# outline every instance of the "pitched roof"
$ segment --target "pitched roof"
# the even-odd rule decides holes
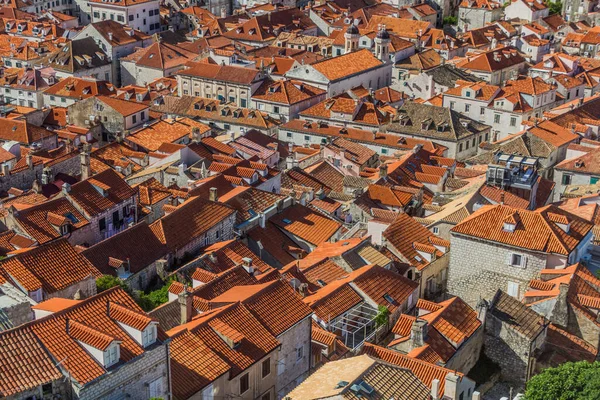
[[[314,245],[327,241],[340,229],[341,224],[336,221],[299,204],[296,204],[271,217],[270,221],[284,231]]]
[[[459,378],[464,379],[462,374],[428,362],[410,357],[396,351],[387,349],[370,343],[365,343],[362,350],[362,353],[378,358],[386,362],[411,370],[426,386],[431,387],[434,379],[439,380],[439,393],[442,397],[445,390],[446,376],[449,374],[457,374]]]
[[[71,228],[70,232],[88,225],[89,221],[65,198],[59,198],[57,199],[48,201],[17,212],[15,218],[18,224],[27,234],[41,245],[49,241],[59,238],[63,235],[61,227],[68,224]]]
[[[499,320],[507,324],[507,328],[513,329],[525,336],[530,340],[534,340],[542,329],[543,330],[549,322],[543,317],[530,308],[513,297],[500,290],[498,290],[490,306],[489,312]]]
[[[555,206],[546,206],[533,211],[517,209],[502,205],[484,206],[450,230],[454,234],[459,234],[476,237],[517,247],[538,251],[568,255],[576,248],[592,228],[592,224]],[[551,214],[565,217],[571,222],[567,233],[551,219]],[[503,225],[506,218],[513,215],[518,217],[518,221],[513,232],[505,230]]]
[[[181,248],[216,225],[235,212],[235,210],[228,206],[223,204],[209,201],[198,197],[189,200],[177,208],[171,213],[165,216],[151,224],[150,228],[162,243],[167,245],[172,250],[182,249]]]
[[[188,63],[189,68],[177,72],[177,75],[203,78],[215,81],[227,82],[248,85],[261,80],[263,77],[261,72],[255,69],[226,65],[219,65],[200,63]]]
[[[340,80],[345,78],[383,65],[381,61],[376,58],[368,49],[363,49],[336,57],[323,60],[312,64],[311,67],[318,71],[330,81]]]
[[[100,272],[86,259],[76,251],[74,247],[69,244],[66,239],[59,239],[8,258],[0,262],[0,275],[11,281],[17,281],[19,285],[29,292],[41,289],[46,296],[50,295],[88,278],[94,278],[100,276]]]
[[[69,199],[84,211],[87,215],[94,216],[115,207],[123,202],[132,198],[135,194],[135,190],[129,186],[118,173],[111,169],[107,169],[88,179],[72,185],[68,195]]]
[[[160,241],[146,223],[139,223],[84,250],[81,254],[95,266],[100,271],[104,274],[113,275],[117,274],[116,268],[111,263],[111,259],[118,260],[122,263],[128,263],[129,271],[133,274],[141,271],[162,257],[166,256],[169,251],[166,245]]]

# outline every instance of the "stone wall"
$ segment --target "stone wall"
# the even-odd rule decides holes
[[[162,380],[162,385],[163,393],[157,397],[167,399],[169,391],[169,375],[168,344],[159,344],[154,348],[147,350],[141,355],[110,371],[96,380],[88,384],[79,390],[74,387],[81,400],[94,399],[107,399],[107,400],[127,398],[133,400],[146,400],[150,397],[149,388],[149,384],[159,379]]]
[[[186,253],[194,255],[197,254],[198,250],[203,247],[222,241],[234,239],[233,229],[235,224],[236,211],[228,217],[209,230],[204,234],[194,238],[190,238],[190,242],[180,249],[177,249],[175,256],[178,259],[182,258]],[[217,238],[217,232],[219,233]]]
[[[308,317],[277,337],[281,344],[276,359],[276,364],[284,363],[286,369],[280,370],[277,364],[273,373],[277,374],[277,381],[276,386],[277,398],[280,399],[307,377],[310,367],[310,359],[309,354],[311,346],[311,327],[312,319]],[[305,350],[302,359],[297,360],[297,349],[301,344]]]
[[[97,291],[96,280],[94,276],[89,276],[89,277],[54,293],[45,295],[44,300],[57,297],[64,298],[73,299],[73,298],[79,289],[82,298],[87,298],[96,295]]]
[[[524,294],[530,280],[538,276],[539,272],[546,267],[546,255],[542,253],[537,253],[460,235],[452,234],[448,283],[448,294],[460,297],[472,307],[476,307],[480,298],[491,300],[498,289],[507,290],[509,282],[519,283],[519,299]],[[524,268],[507,265],[507,258],[510,253],[517,253],[525,256],[527,260]]]
[[[458,348],[454,356],[446,363],[445,367],[453,370],[457,370],[465,374],[469,372],[478,361],[484,341],[484,328],[483,324],[469,339]]]

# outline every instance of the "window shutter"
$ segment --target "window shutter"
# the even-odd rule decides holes
[[[512,253],[507,253],[506,258],[506,263],[507,265],[511,265],[512,257]]]
[[[521,267],[524,268],[527,266],[527,256],[523,255],[522,254],[521,263]]]

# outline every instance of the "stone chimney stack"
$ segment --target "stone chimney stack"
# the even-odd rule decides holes
[[[411,342],[411,349],[413,349],[424,346],[427,336],[428,326],[428,322],[421,319],[417,319],[413,324],[411,330],[410,338]]]
[[[84,146],[84,150],[80,153],[81,173],[81,181],[86,180],[91,177],[92,173],[91,169],[90,154]]]
[[[244,257],[243,259],[242,257],[242,264],[244,269],[251,275],[255,274],[254,273],[254,269],[252,263],[252,259],[248,257]]]
[[[454,400],[459,400],[459,378],[456,374],[452,373],[448,373],[445,378],[445,384],[444,395],[448,397],[449,399]]]
[[[385,179],[383,180],[387,179],[388,167],[386,164],[381,164],[379,168],[379,174],[380,178]]]
[[[218,196],[217,189],[216,187],[212,187],[210,188],[209,199],[210,201],[217,202],[218,200]]]
[[[433,379],[431,383],[431,400],[439,400],[439,393],[440,381],[437,379]]]
[[[32,154],[30,153],[29,152],[26,156],[26,162],[29,169],[33,169],[33,163]]]
[[[187,285],[184,285],[184,289],[182,293],[180,293],[178,297],[178,301],[180,305],[180,324],[184,324],[188,322],[192,319],[193,305],[193,298],[191,294],[187,291]]]
[[[67,194],[69,194],[71,189],[71,185],[65,182],[62,186],[62,193],[66,195]]]

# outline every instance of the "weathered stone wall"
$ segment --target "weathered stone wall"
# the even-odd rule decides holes
[[[507,292],[508,282],[514,282],[519,284],[519,298],[521,298],[527,288],[528,282],[537,276],[541,270],[546,267],[546,255],[542,253],[536,253],[506,246],[473,238],[452,234],[448,283],[448,294],[460,297],[472,307],[476,307],[480,298],[491,300],[499,288]],[[523,255],[527,258],[525,267],[514,267],[507,264],[507,258],[510,253],[517,253]]]
[[[277,381],[276,386],[277,398],[280,399],[292,389],[304,380],[308,374],[310,367],[310,359],[309,354],[311,346],[311,327],[312,319],[309,316],[282,334],[277,339],[282,343],[277,354],[275,364],[284,363],[285,369],[281,370],[276,364],[273,372],[277,375]],[[297,348],[303,345],[303,358],[297,361]]]
[[[162,384],[163,394],[156,397],[168,398],[169,388],[168,348],[165,343],[145,352],[140,356],[112,370],[95,381],[87,385],[82,389],[78,391],[79,398],[83,400],[91,399],[106,399],[108,400],[126,398],[133,400],[145,400],[150,398],[149,388],[149,384],[159,379],[162,380]]]

